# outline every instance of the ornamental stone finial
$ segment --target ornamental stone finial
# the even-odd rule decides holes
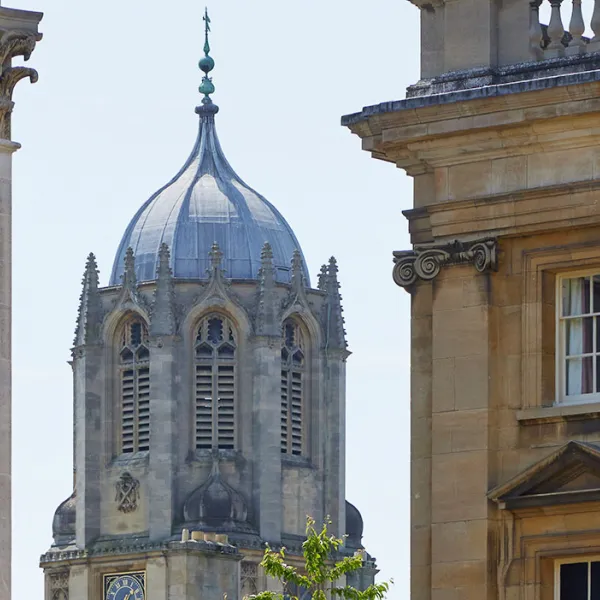
[[[336,258],[332,256],[328,261],[328,265],[323,267],[321,271],[323,278],[323,290],[327,293],[326,301],[324,305],[323,322],[327,337],[327,348],[346,349],[347,345],[344,326],[345,321],[343,315],[342,298],[339,291],[340,287],[337,275],[338,269]]]
[[[297,249],[294,250],[291,262],[291,282],[293,290],[298,291],[304,287],[304,278],[302,258],[300,251]]]
[[[124,271],[122,277],[123,287],[131,291],[135,290],[137,286],[137,280],[135,270],[135,258],[133,249],[130,247],[128,247],[125,255],[124,262]]]
[[[261,268],[259,272],[259,286],[256,325],[256,330],[259,335],[279,335],[276,314],[275,273],[273,262],[273,252],[270,244],[266,242],[263,247],[261,254]]]
[[[150,331],[152,335],[173,335],[176,329],[174,299],[174,285],[170,263],[170,252],[167,244],[162,242],[159,252],[159,263],[157,269],[156,287],[154,294],[154,301],[152,306],[150,322]]]
[[[433,280],[440,272],[444,265],[471,264],[481,273],[497,269],[497,239],[491,239],[463,242],[456,240],[452,243],[438,244],[427,244],[415,246],[413,251],[397,251],[393,253],[395,265],[393,271],[393,277],[396,284],[409,290],[419,279],[426,281]]]
[[[221,267],[222,262],[223,254],[216,240],[213,244],[209,253],[211,268],[215,269]]]
[[[94,254],[90,253],[87,258],[85,270],[82,280],[82,290],[80,298],[74,342],[74,346],[79,346],[97,341],[100,332],[101,314],[101,302],[99,294],[99,282],[97,262]]]
[[[219,280],[219,281],[223,279],[223,268],[222,270],[223,253],[220,248],[216,240],[212,245],[209,254],[210,268],[207,270],[210,280]]]
[[[326,289],[327,273],[328,269],[326,264],[322,264],[318,277],[318,284],[317,286],[319,290],[325,291]]]
[[[266,242],[263,247],[261,253],[261,268],[259,273],[259,277],[262,288],[273,288],[275,281],[275,272],[273,262],[273,253],[272,248],[269,242]]]

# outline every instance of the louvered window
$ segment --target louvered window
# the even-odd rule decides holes
[[[290,320],[284,323],[282,340],[281,361],[281,452],[298,456],[303,454],[303,437],[305,369],[305,363],[304,344],[302,332],[298,324]]]
[[[195,401],[196,449],[235,449],[235,414],[236,344],[233,325],[228,319],[220,315],[212,315],[202,320],[197,332],[195,347]]]
[[[150,426],[150,401],[149,354],[148,333],[146,325],[140,318],[133,318],[124,325],[120,338],[119,371],[121,426],[121,453],[132,453],[149,450]]]

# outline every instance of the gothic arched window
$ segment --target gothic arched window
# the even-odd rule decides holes
[[[281,453],[299,456],[303,454],[303,438],[305,369],[305,360],[304,337],[300,325],[292,320],[286,320],[283,326],[281,357]]]
[[[227,450],[235,448],[235,384],[236,372],[235,368],[236,348],[235,330],[233,324],[224,315],[214,314],[204,318],[197,329],[194,349],[195,355],[195,445],[197,450],[212,449],[222,449]]]
[[[119,339],[119,379],[120,395],[121,453],[132,453],[149,450],[150,428],[150,389],[148,329],[145,323],[140,317],[133,317],[126,321],[121,331]]]

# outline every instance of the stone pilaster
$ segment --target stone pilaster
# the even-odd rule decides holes
[[[11,205],[12,154],[19,146],[9,141],[0,140],[0,599],[10,598],[11,517],[11,248],[12,244],[11,233],[12,210]]]
[[[324,344],[325,372],[325,400],[324,404],[325,416],[323,428],[325,438],[324,477],[324,515],[331,517],[333,533],[341,538],[345,533],[345,472],[346,360],[349,355],[345,337],[343,311],[341,303],[340,286],[337,275],[338,269],[335,258],[331,257],[327,266],[323,266],[320,287],[327,295],[323,308],[322,323],[325,337]]]
[[[253,354],[254,370],[253,407],[253,445],[255,452],[253,458],[254,463],[253,467],[254,477],[253,494],[256,519],[260,534],[263,539],[270,542],[279,542],[281,537],[282,516],[281,495],[281,428],[280,415],[281,411],[280,382],[281,347],[280,336],[264,336],[255,337]]]
[[[103,348],[99,343],[76,348],[74,354],[75,431],[76,441],[76,541],[78,548],[83,549],[100,535],[101,517],[101,475],[104,464],[103,424],[105,420],[102,408],[102,400],[105,394]]]
[[[325,422],[322,428],[325,436],[324,479],[324,517],[328,515],[331,520],[331,529],[333,534],[340,537],[345,535],[345,434],[346,408],[345,404],[346,384],[346,359],[349,353],[344,349],[331,349],[326,352],[325,417]]]
[[[163,243],[159,253],[159,262],[156,287],[150,325],[151,344],[150,357],[150,383],[151,397],[150,404],[151,426],[148,482],[149,504],[149,536],[152,541],[164,540],[170,536],[174,517],[174,478],[177,467],[175,445],[177,434],[177,402],[175,386],[176,378],[175,368],[177,347],[176,343],[173,296],[174,295],[172,273],[169,266],[170,257],[168,247]]]
[[[25,77],[34,82],[38,79],[35,70],[22,67],[11,67],[12,58],[22,56],[27,61],[41,36],[37,31],[38,24],[42,17],[40,13],[11,9],[0,7],[0,77],[0,600],[9,600],[11,593],[11,370],[11,332],[12,310],[11,306],[12,230],[12,208],[11,204],[12,176],[12,155],[20,146],[10,140],[10,119],[13,108],[12,93],[17,82]]]

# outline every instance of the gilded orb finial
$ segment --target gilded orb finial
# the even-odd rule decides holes
[[[208,35],[211,30],[210,26],[211,21],[206,7],[203,19],[205,26],[205,41],[203,50],[205,55],[199,62],[199,67],[204,74],[201,84],[199,88],[200,93],[204,94],[202,101],[203,105],[212,104],[210,96],[215,90],[212,80],[208,75],[214,68],[215,64],[213,58],[209,55],[210,51],[210,47]]]

